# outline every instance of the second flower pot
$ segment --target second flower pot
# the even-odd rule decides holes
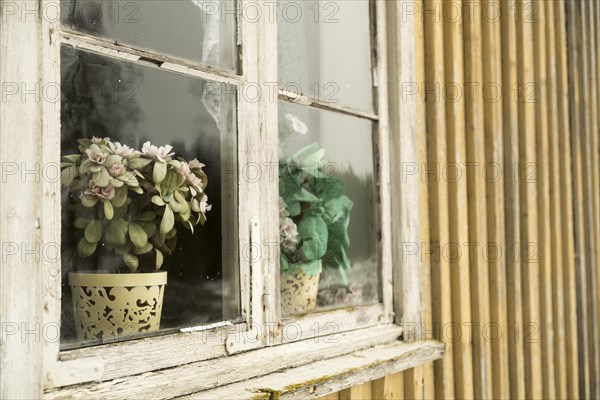
[[[313,274],[306,274],[301,264],[296,264],[297,268],[293,268],[288,272],[281,273],[281,305],[283,314],[288,315],[308,312],[315,309],[319,283],[322,266],[322,260],[311,262],[311,270],[317,269],[319,273]]]

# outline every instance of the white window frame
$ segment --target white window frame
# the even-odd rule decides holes
[[[373,41],[378,46],[374,56],[373,80],[377,95],[378,115],[352,110],[303,96],[299,101],[374,121],[376,125],[379,187],[380,254],[382,290],[382,304],[310,314],[282,321],[279,300],[279,260],[261,256],[255,263],[240,256],[239,267],[241,308],[244,322],[237,324],[217,324],[211,328],[184,329],[179,333],[63,351],[58,340],[43,340],[32,349],[34,371],[28,372],[33,392],[44,389],[47,398],[84,394],[123,396],[149,392],[162,380],[170,389],[169,396],[186,395],[320,360],[344,355],[380,344],[395,342],[401,334],[403,322],[420,326],[420,263],[403,259],[402,247],[391,243],[419,243],[419,182],[401,182],[401,165],[417,162],[416,121],[416,100],[401,101],[401,82],[415,82],[415,20],[401,21],[403,1],[371,0],[375,11]],[[277,80],[277,24],[266,17],[254,23],[242,18],[238,24],[238,44],[243,44],[240,60],[244,74],[239,76],[224,71],[122,46],[60,27],[58,22],[43,17],[36,23],[3,22],[0,26],[0,43],[41,51],[32,55],[19,54],[20,60],[39,63],[39,69],[20,80],[33,78],[44,85],[60,82],[60,46],[64,44],[153,67],[239,86],[256,83],[264,87]],[[258,102],[247,101],[238,89],[238,162],[240,166],[250,163],[276,165],[278,161],[277,100],[262,95]],[[278,184],[266,178],[252,183],[239,178],[239,243],[278,243]],[[38,201],[21,204],[0,192],[2,212],[18,206],[37,216],[36,225],[27,225],[13,235],[38,238],[40,243],[56,243],[61,234],[60,182],[43,180],[14,189],[26,194],[39,189],[45,194]],[[61,325],[60,260],[42,259],[27,279],[41,283],[43,290],[36,299],[24,301],[21,318],[41,322],[43,327]],[[39,127],[26,125],[24,137],[41,142],[38,155],[43,165],[56,165],[60,159],[60,102],[45,102],[39,107],[27,108],[16,103],[2,105],[2,121],[12,121],[4,106],[20,107],[27,117],[41,122]],[[24,380],[6,367],[20,358],[17,347],[5,354],[0,374],[7,387],[9,377]],[[340,327],[334,344],[314,328],[333,323]],[[29,149],[8,152],[3,129],[2,160],[25,157]],[[298,325],[303,334],[296,338],[284,337],[282,327],[291,321]],[[15,269],[3,269],[2,278],[11,278],[9,284],[27,284]],[[238,8],[248,3],[262,7],[264,16],[272,5],[268,0],[238,0]],[[2,311],[20,299],[5,298],[11,287],[2,285]],[[39,9],[60,8],[59,0],[37,0]],[[442,350],[427,353],[419,363],[440,357]],[[252,370],[257,360],[271,360],[263,369]],[[17,70],[3,64],[2,71],[16,76]],[[295,95],[279,91],[279,98],[289,98]],[[236,366],[243,369],[233,374],[225,373]],[[419,339],[418,335],[403,340]]]

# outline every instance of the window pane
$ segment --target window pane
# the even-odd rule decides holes
[[[285,314],[307,312],[316,304],[319,308],[334,308],[375,303],[379,302],[376,209],[376,197],[371,121],[285,102],[280,102],[280,196],[282,309]]]
[[[61,3],[62,23],[72,29],[102,37],[124,44],[183,58],[195,62],[219,67],[230,70],[236,70],[237,61],[235,9],[235,0],[187,0],[169,1],[165,0],[133,1],[63,0]]]
[[[131,270],[153,271],[158,262],[156,249],[160,249],[164,259],[161,271],[168,271],[168,280],[164,292],[160,330],[164,331],[234,319],[239,316],[239,282],[234,277],[237,270],[237,256],[222,246],[225,240],[235,243],[236,219],[237,196],[234,188],[224,183],[222,165],[234,163],[236,128],[236,91],[233,87],[126,62],[63,46],[61,53],[62,92],[61,115],[61,152],[63,156],[81,153],[79,176],[63,166],[75,183],[62,191],[62,283],[62,344],[72,345],[99,339],[106,341],[114,340],[104,322],[126,321],[120,340],[138,335],[135,319],[146,321],[157,312],[156,297],[145,292],[137,303],[141,310],[125,307],[114,298],[125,290],[116,284],[82,282],[71,272],[94,271],[121,272],[115,279],[129,279]],[[176,156],[188,161],[196,159],[205,164],[203,170],[208,180],[206,188],[201,175],[196,173],[198,165],[190,162],[188,171],[182,164],[162,163],[150,147],[139,157],[112,148],[102,142],[98,143],[100,151],[89,142],[81,142],[89,149],[85,154],[78,147],[78,139],[107,138],[141,152],[146,141],[157,146],[172,145]],[[187,207],[189,220],[196,223],[205,204],[192,202],[201,198],[201,191],[208,195],[212,209],[206,209],[206,223],[195,225],[193,234],[184,221]],[[100,322],[82,321],[81,313],[95,315]],[[141,283],[141,292],[146,286],[160,289],[160,283]],[[128,200],[120,205],[119,195],[124,187]],[[152,160],[148,167],[139,164],[141,160]],[[168,161],[166,152],[158,152],[162,159]],[[143,193],[136,193],[136,178]],[[126,183],[121,189],[115,179]],[[165,165],[166,175],[161,169],[157,164]],[[122,155],[121,162],[111,154]],[[132,186],[127,173],[135,179]],[[140,330],[146,333],[149,323]],[[144,277],[157,275],[143,272]],[[109,182],[102,182],[102,173]],[[134,284],[125,284],[129,291]],[[130,174],[135,168],[140,174]],[[97,201],[92,207],[88,201]],[[106,202],[113,211],[107,210]]]
[[[325,101],[368,111],[372,111],[373,107],[369,10],[369,0],[335,1],[322,0],[306,1],[284,0],[279,2],[278,23],[279,78],[282,89],[319,98]]]

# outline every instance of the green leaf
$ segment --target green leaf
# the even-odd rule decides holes
[[[78,169],[76,165],[72,165],[72,166],[65,168],[61,171],[61,181],[64,186],[69,186],[78,175],[79,177]]]
[[[79,154],[71,154],[73,155],[69,155],[63,156],[63,159],[67,160],[73,163],[77,163],[80,162],[81,158],[81,155]]]
[[[174,224],[174,215],[172,210],[170,206],[166,205],[165,207],[165,211],[162,219],[160,227],[160,231],[163,235],[167,233],[173,228]]]
[[[133,273],[135,271],[138,269],[139,265],[139,261],[138,257],[129,253],[125,253],[124,255],[123,253],[123,259],[125,263]]]
[[[153,180],[155,183],[159,183],[163,181],[165,178],[167,174],[167,164],[159,161],[156,161],[154,165],[153,172]]]
[[[138,186],[134,187],[131,189],[138,194],[144,194],[144,192],[142,188]]]
[[[92,174],[92,181],[97,185],[103,187],[108,185],[110,181],[110,176],[106,168],[102,167],[101,167],[99,171]]]
[[[127,199],[127,195],[128,191],[126,187],[120,187],[115,189],[115,195],[111,201],[114,207],[118,208],[123,206],[125,203]]]
[[[155,234],[156,230],[156,224],[153,222],[141,222],[140,224],[146,233],[148,238],[152,237]]]
[[[136,174],[132,172],[128,171],[123,173],[117,177],[115,178],[123,182],[127,185],[131,187],[135,187],[139,186],[139,183],[136,177]]]
[[[323,178],[314,180],[314,189],[316,195],[323,199],[337,198],[343,195],[344,191],[344,185],[342,181],[338,178],[334,176],[330,176]]]
[[[130,168],[138,170],[146,166],[152,162],[152,159],[142,158],[141,157],[139,158],[130,159],[127,164]]]
[[[121,246],[125,245],[127,241],[126,236],[128,228],[128,223],[124,220],[120,218],[117,218],[105,227],[104,235],[104,239],[110,244],[117,246]]]
[[[152,203],[158,206],[164,206],[165,204],[165,203],[160,196],[158,196],[156,195],[152,197]]]
[[[156,216],[156,213],[152,211],[144,211],[135,215],[134,217],[136,221],[150,222],[155,220]]]
[[[139,225],[132,222],[129,225],[129,236],[134,245],[139,248],[143,248],[147,243],[148,238],[146,233],[144,229]]]
[[[110,220],[114,217],[114,209],[110,201],[103,201],[104,207],[104,213],[107,219]]]
[[[93,207],[97,204],[98,200],[98,198],[91,195],[84,194],[80,199],[83,206],[89,208]]]
[[[301,251],[303,255],[304,260],[308,261],[313,260],[317,260],[323,257],[327,251],[328,233],[328,227],[322,218],[314,216],[312,217],[305,217],[298,225],[298,230],[299,238],[303,239]]]
[[[158,249],[156,249],[156,264],[155,269],[158,270],[160,269],[163,263],[164,259],[162,252]]]
[[[113,165],[122,161],[122,157],[118,155],[114,154],[108,156],[103,164],[109,167]]]
[[[95,243],[99,241],[102,237],[103,229],[101,221],[97,220],[92,220],[87,226],[84,231],[84,235],[86,239],[89,243]]]
[[[91,243],[87,241],[85,237],[83,237],[79,240],[77,248],[77,252],[81,257],[85,258],[90,256],[95,252],[97,245],[97,243]]]
[[[147,242],[146,245],[140,248],[137,248],[137,247],[133,249],[133,253],[137,255],[141,255],[149,253],[154,247],[151,243]]]

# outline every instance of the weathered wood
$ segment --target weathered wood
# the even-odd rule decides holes
[[[342,390],[339,394],[340,400],[372,400],[371,386],[371,382],[366,382],[368,383],[359,384],[350,388]]]
[[[391,249],[395,267],[393,274],[393,291],[395,318],[397,323],[420,327],[421,319],[420,269],[416,266],[420,265],[420,257],[407,255],[406,249],[411,245],[420,246],[419,183],[417,174],[408,178],[404,172],[407,165],[417,165],[416,111],[417,97],[404,98],[404,82],[414,82],[414,26],[412,22],[400,23],[401,3],[378,1],[380,13],[384,13],[387,5],[387,24],[389,28],[388,46],[389,52],[387,67],[389,76],[389,109],[393,110],[387,117],[389,124],[389,131],[396,133],[389,136],[389,152],[397,156],[391,158],[391,170],[395,171],[390,188],[392,199],[398,199],[391,204],[391,215],[392,243],[396,244]],[[412,335],[404,337],[406,341],[419,340],[419,336]],[[385,13],[380,18],[385,19]]]
[[[465,128],[465,98],[461,87],[465,81],[464,76],[463,27],[462,18],[453,19],[444,17],[445,90],[446,114],[447,157],[441,165],[449,171],[442,184],[448,184],[449,241],[443,245],[449,244],[450,251],[442,255],[449,260],[451,273],[452,295],[452,322],[462,328],[464,323],[471,323],[471,299],[469,273],[469,257],[461,252],[461,248],[469,239],[467,179],[460,172],[467,159]],[[470,336],[462,334],[452,340],[454,348],[455,389],[457,398],[473,398],[473,356]]]
[[[552,281],[552,308],[554,328],[554,356],[556,397],[562,399],[567,398],[567,368],[560,367],[566,365],[566,341],[565,310],[566,304],[564,296],[565,268],[566,263],[563,257],[563,250],[561,234],[563,227],[561,220],[561,190],[560,175],[568,171],[561,171],[560,156],[559,125],[557,59],[554,4],[549,4],[545,6],[547,66],[547,93],[548,110],[547,114],[548,124],[548,170],[550,181],[550,224],[549,239],[551,251]]]
[[[379,119],[378,115],[371,112],[368,112],[341,105],[336,103],[316,98],[309,95],[297,93],[281,89],[279,89],[278,94],[279,99],[288,101],[294,103],[321,109],[338,112],[347,115],[354,116],[375,121]]]
[[[584,106],[585,129],[582,144],[582,154],[585,159],[584,164],[584,200],[586,239],[586,250],[588,254],[587,277],[589,284],[589,301],[590,335],[591,341],[590,390],[592,398],[597,398],[600,394],[600,336],[598,276],[598,270],[596,240],[595,221],[597,217],[594,196],[598,181],[594,182],[594,178],[597,173],[594,169],[595,165],[594,158],[595,149],[593,146],[595,142],[594,137],[598,136],[598,103],[596,91],[597,87],[596,77],[597,71],[595,55],[595,36],[593,32],[592,7],[595,2],[582,2],[580,12],[582,23],[583,42],[584,48],[582,60],[582,76],[586,77],[583,87],[585,91]]]
[[[375,400],[402,400],[405,398],[404,393],[405,389],[404,388],[405,377],[406,371],[394,374],[376,380],[371,383],[371,398]]]
[[[59,246],[56,240],[44,244],[48,233],[53,229],[52,224],[46,227],[42,212],[48,208],[54,194],[46,192],[51,185],[44,183],[44,173],[50,170],[52,179],[56,179],[56,169],[49,165],[40,165],[42,159],[42,149],[52,149],[52,140],[44,145],[44,135],[50,135],[56,119],[51,113],[52,108],[43,91],[47,84],[57,85],[52,73],[51,63],[55,61],[52,53],[46,45],[50,40],[47,22],[37,24],[35,18],[24,19],[19,15],[9,15],[2,4],[3,11],[0,26],[0,77],[2,81],[2,100],[0,104],[0,163],[2,167],[2,189],[0,193],[0,242],[2,246],[2,258],[0,266],[0,317],[2,330],[0,344],[0,398],[40,398],[42,388],[46,335],[44,321],[44,313],[50,316],[56,313],[54,304],[44,311],[44,300],[56,293],[56,288],[46,288],[43,278],[44,272],[52,270],[52,265],[43,261],[45,245]],[[49,333],[56,338],[56,325]]]
[[[421,252],[433,251],[430,258],[431,270],[432,315],[438,329],[434,331],[434,337],[443,338],[442,328],[453,322],[452,313],[452,295],[450,283],[451,270],[448,260],[441,256],[440,246],[449,243],[448,188],[446,183],[437,173],[436,166],[447,164],[446,123],[445,103],[441,98],[441,87],[445,84],[444,69],[445,58],[443,45],[444,41],[443,23],[437,13],[425,13],[425,87],[427,103],[427,131],[428,157],[427,170],[434,173],[426,175],[429,192],[430,243],[425,244],[430,246]],[[454,376],[454,351],[451,346],[447,346],[445,358],[434,363],[435,397],[440,398],[451,398],[455,397]],[[441,2],[436,0],[425,0],[424,7],[429,10],[441,8]]]
[[[352,393],[352,399],[359,398],[372,398],[371,386],[362,383],[414,367],[424,360],[440,357],[443,351],[443,345],[438,342],[395,343],[366,350],[340,357],[316,362],[301,368],[296,368],[247,381],[226,386],[215,390],[200,392],[183,398],[187,400],[215,399],[220,398],[251,399],[254,394],[269,393],[271,398],[290,399],[312,399],[332,392],[336,392],[352,387],[356,393],[356,397],[352,390],[339,393],[339,398],[348,398],[348,392]],[[355,389],[356,385],[362,385]]]
[[[408,278],[419,279],[418,271],[405,266],[398,254],[393,251],[396,247],[391,243],[398,243],[398,229],[403,229],[403,237],[408,236],[405,232],[411,232],[411,226],[406,223],[399,226],[393,223],[393,203],[392,187],[397,186],[401,178],[401,171],[392,167],[391,146],[392,138],[401,137],[406,138],[409,148],[412,137],[409,132],[400,131],[391,131],[390,124],[388,57],[388,42],[386,12],[386,1],[379,0],[371,3],[371,43],[377,50],[372,58],[375,93],[375,104],[379,119],[374,125],[375,140],[373,141],[378,160],[378,175],[379,201],[378,222],[382,237],[379,241],[380,273],[383,308],[383,317],[380,322],[388,323],[405,318],[410,321],[416,316],[420,316],[420,288],[413,285],[414,281],[410,279],[406,282]],[[404,208],[410,207],[418,197],[418,193],[410,191],[410,188],[404,188],[405,192],[400,198]],[[394,302],[394,296],[400,296],[404,306],[400,309]],[[418,214],[409,220],[418,226],[419,220]],[[404,291],[395,293],[395,287],[406,286]],[[408,125],[410,119],[415,117],[407,114],[404,121]],[[412,65],[407,62],[404,68],[412,72]],[[394,109],[395,114],[402,113],[402,109]],[[413,313],[404,312],[408,309],[414,309]],[[405,38],[407,45],[411,38]],[[395,315],[402,317],[395,319]]]
[[[525,398],[525,357],[522,330],[524,325],[523,314],[523,276],[521,258],[519,247],[522,243],[521,236],[521,222],[520,191],[519,182],[523,177],[520,171],[524,166],[520,159],[519,150],[519,104],[512,92],[519,83],[517,68],[517,39],[516,22],[518,17],[515,13],[518,6],[515,1],[501,1],[502,58],[503,62],[502,80],[503,96],[504,163],[505,177],[504,182],[505,201],[506,263],[507,297],[507,324],[503,329],[506,333],[508,340],[508,349],[510,392],[510,398]]]
[[[253,378],[259,374],[266,374],[292,367],[306,365],[321,359],[339,356],[382,343],[389,343],[397,340],[401,332],[401,328],[393,325],[376,329],[357,330],[319,339],[308,339],[304,341],[261,349],[237,355],[199,362],[191,363],[171,368],[89,384],[52,390],[46,393],[47,398],[69,398],[75,396],[103,397],[109,395],[113,397],[141,397],[150,389],[164,398],[173,397],[213,388],[217,386]]]
[[[478,7],[465,16],[465,87],[468,91],[466,104],[467,164],[471,166],[472,171],[466,176],[469,194],[469,240],[473,250],[469,252],[471,275],[471,293],[473,312],[473,324],[474,360],[473,364],[474,382],[474,397],[479,398],[490,398],[493,394],[493,377],[501,378],[502,369],[496,371],[492,363],[492,342],[484,337],[483,328],[493,322],[502,326],[502,319],[506,320],[506,307],[502,308],[506,295],[499,297],[499,293],[505,292],[504,281],[504,263],[497,257],[491,258],[484,253],[491,248],[489,243],[495,243],[499,248],[504,248],[502,180],[486,179],[486,175],[481,173],[487,171],[486,165],[502,165],[502,104],[497,99],[489,99],[490,93],[484,88],[495,84],[499,91],[501,83],[499,29],[499,22],[483,21]],[[494,344],[495,366],[503,366],[498,347],[502,344],[502,340]],[[482,45],[486,50],[486,57],[482,59]]]
[[[589,334],[590,330],[588,314],[588,285],[586,273],[587,260],[585,248],[585,219],[583,207],[583,181],[582,132],[585,128],[581,118],[582,100],[584,96],[582,92],[584,77],[581,76],[581,59],[582,55],[581,40],[581,25],[579,17],[579,3],[567,2],[567,14],[569,27],[568,34],[569,83],[571,96],[570,100],[571,144],[573,167],[573,206],[574,220],[577,294],[577,310],[580,372],[579,381],[579,395],[583,398],[590,398],[590,367],[591,347]]]
[[[574,242],[573,205],[573,192],[572,179],[573,173],[572,164],[570,134],[570,105],[572,94],[569,88],[569,73],[566,26],[565,1],[561,0],[554,3],[556,35],[557,77],[558,127],[560,152],[559,157],[561,174],[560,175],[561,230],[560,237],[564,257],[565,277],[563,284],[565,295],[565,311],[566,345],[567,397],[574,398],[579,397],[579,365],[578,361],[579,349],[577,321],[576,270]]]
[[[525,364],[526,396],[530,398],[539,398],[543,397],[542,371],[539,367],[542,363],[542,351],[539,332],[541,320],[540,311],[539,256],[537,252],[539,248],[537,190],[537,176],[533,181],[528,174],[532,166],[537,174],[538,164],[536,154],[536,126],[535,101],[531,96],[531,88],[535,88],[534,66],[530,59],[533,53],[533,24],[521,15],[517,23],[517,27],[519,114],[519,141],[520,173],[519,182],[520,188],[521,252],[523,266],[524,304],[523,321],[525,325],[521,329],[524,336]],[[520,10],[528,10],[535,9],[535,4],[530,0],[526,0],[519,3]]]
[[[548,129],[547,76],[546,64],[547,60],[546,51],[546,31],[545,6],[544,1],[535,0],[534,4],[536,11],[536,22],[533,26],[535,80],[536,86],[535,111],[536,125],[537,173],[538,193],[537,197],[539,242],[538,247],[539,253],[540,279],[541,316],[539,330],[539,338],[542,348],[542,363],[546,367],[542,369],[543,381],[543,398],[556,398],[556,392],[554,366],[554,353],[553,294],[551,246],[550,213],[550,190]]]

